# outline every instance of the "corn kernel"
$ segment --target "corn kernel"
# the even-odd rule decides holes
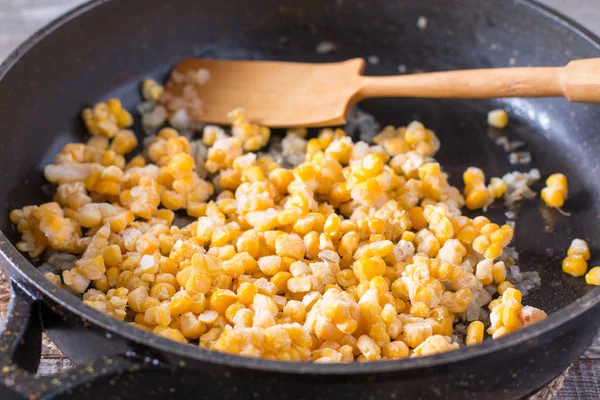
[[[595,266],[594,268],[590,269],[588,273],[585,275],[586,283],[590,285],[596,285],[596,286],[600,285],[600,266]]]
[[[579,256],[587,262],[590,258],[590,253],[588,245],[584,240],[578,239],[573,239],[568,250],[567,255],[570,256]]]
[[[508,124],[509,120],[509,116],[505,111],[500,109],[496,109],[489,112],[487,117],[487,121],[490,126],[501,129],[505,128]]]
[[[366,257],[358,259],[353,265],[353,269],[356,276],[360,281],[367,281],[372,279],[377,276],[383,276],[386,271],[386,265],[382,258],[378,256],[368,258]]]
[[[481,343],[483,341],[484,333],[484,326],[482,322],[478,321],[472,321],[467,328],[466,343],[468,346]]]
[[[575,277],[580,277],[586,274],[588,266],[586,261],[582,257],[574,255],[575,256],[568,256],[563,260],[562,265],[562,269],[565,273]]]
[[[511,282],[507,281],[504,281],[499,284],[497,289],[499,294],[501,295],[509,288],[514,288],[514,286]]]

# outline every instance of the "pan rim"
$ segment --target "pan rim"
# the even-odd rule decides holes
[[[321,364],[306,362],[288,362],[249,358],[199,348],[191,352],[189,345],[178,343],[134,327],[88,307],[76,296],[48,281],[12,244],[0,230],[0,265],[5,272],[9,272],[10,279],[30,284],[46,298],[58,304],[81,319],[133,342],[167,353],[196,361],[211,363],[232,367],[290,374],[311,375],[362,375],[417,370],[451,364],[496,352],[510,349],[517,345],[536,340],[542,335],[570,322],[600,303],[600,287],[593,289],[582,297],[551,314],[543,321],[496,340],[488,340],[478,345],[464,348],[459,350],[421,358],[410,358],[402,360],[379,361],[374,363]],[[8,73],[26,53],[54,31],[70,21],[111,0],[90,0],[54,20],[31,36],[11,53],[0,66],[0,82]],[[552,9],[533,0],[514,0],[515,5],[529,8],[564,26],[600,50],[600,38],[573,20]]]

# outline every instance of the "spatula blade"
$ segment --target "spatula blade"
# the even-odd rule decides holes
[[[200,59],[185,59],[176,65],[166,86],[166,90],[160,101],[171,114],[182,108],[186,110],[191,119],[200,122],[222,124],[230,123],[227,114],[235,108],[244,108],[248,118],[256,123],[271,127],[297,127],[330,126],[343,124],[349,109],[354,103],[354,97],[360,88],[362,72],[365,64],[363,59],[352,59],[344,62],[315,64],[269,61],[247,61]]]

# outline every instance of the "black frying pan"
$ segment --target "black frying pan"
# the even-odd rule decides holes
[[[572,238],[588,239],[594,255],[590,265],[599,264],[600,203],[599,153],[600,106],[571,104],[562,99],[486,101],[398,100],[386,99],[363,102],[363,107],[384,123],[400,125],[418,118],[439,134],[443,145],[438,157],[456,185],[465,166],[476,165],[494,177],[514,169],[503,150],[487,137],[486,111],[501,106],[511,110],[510,137],[524,139],[533,155],[533,165],[545,175],[560,171],[569,176],[571,195],[565,209],[572,217],[555,215],[554,234],[546,230],[539,199],[522,203],[514,242],[521,252],[521,268],[540,271],[543,287],[532,292],[526,302],[552,312],[547,320],[497,340],[458,351],[430,357],[387,362],[322,365],[275,362],[216,353],[172,342],[129,326],[84,306],[78,298],[52,285],[13,246],[18,237],[7,216],[10,209],[44,201],[42,169],[65,142],[81,140],[84,130],[78,114],[83,107],[114,94],[132,109],[139,100],[138,85],[143,76],[163,79],[175,62],[184,57],[258,58],[322,62],[376,54],[381,63],[368,66],[368,74],[394,74],[402,63],[411,72],[519,65],[565,65],[570,59],[600,56],[600,41],[575,24],[530,1],[413,0],[294,0],[199,1],[191,0],[96,0],[66,15],[25,42],[0,68],[0,159],[4,166],[0,173],[0,246],[2,270],[10,277],[16,294],[0,344],[2,358],[0,399],[19,393],[25,397],[64,398],[217,398],[392,399],[461,398],[494,399],[522,397],[551,381],[589,346],[600,324],[600,291],[560,272],[560,262]],[[29,373],[37,368],[41,329],[77,364],[95,363],[54,378],[34,379]],[[316,54],[315,47],[322,39],[336,42],[339,50],[327,55]],[[420,15],[430,21],[425,31],[416,27]],[[501,207],[491,210],[492,218],[504,222]]]

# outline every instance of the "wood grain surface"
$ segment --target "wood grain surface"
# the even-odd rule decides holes
[[[30,35],[56,17],[72,8],[86,2],[81,0],[0,0],[0,62],[15,48]],[[600,338],[593,345],[580,360],[572,365],[568,372],[564,374],[552,384],[533,397],[539,399],[567,400],[576,399],[585,400],[600,399]],[[600,35],[600,0],[538,0],[542,3],[557,9],[564,14],[577,21],[593,32]],[[43,376],[66,370],[74,365],[63,357],[59,350],[48,340],[44,338],[43,357],[39,372]],[[0,315],[4,314],[10,296],[6,281],[0,273]]]

